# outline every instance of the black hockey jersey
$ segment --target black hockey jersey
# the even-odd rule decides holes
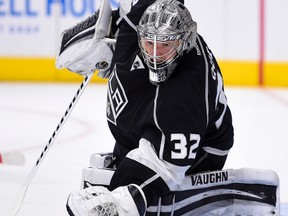
[[[160,195],[166,193],[175,187],[188,169],[194,164],[198,150],[201,149],[211,154],[220,155],[227,155],[233,144],[233,130],[231,114],[229,109],[224,91],[221,71],[211,51],[201,36],[197,35],[197,46],[183,57],[168,81],[158,86],[151,84],[149,80],[149,71],[142,58],[138,44],[135,28],[147,6],[155,1],[144,1],[140,0],[121,22],[120,30],[117,39],[116,47],[113,59],[113,71],[108,81],[107,108],[107,117],[110,129],[116,141],[114,152],[119,165],[112,180],[112,189],[118,186],[133,183],[151,185],[152,191]],[[152,177],[157,173],[156,168],[159,164],[151,166],[132,157],[126,158],[127,153],[138,148],[140,139],[145,139],[152,145],[152,149],[168,171],[172,171],[175,182],[162,178],[161,173],[153,181]]]

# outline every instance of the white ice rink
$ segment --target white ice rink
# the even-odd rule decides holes
[[[105,117],[106,87],[100,84],[89,84],[43,162],[31,183],[19,216],[60,216],[67,215],[65,208],[66,199],[70,191],[79,190],[82,168],[88,166],[90,155],[95,152],[111,151],[114,143],[113,139],[109,132]],[[14,200],[16,193],[25,180],[48,141],[76,92],[80,84],[54,84],[42,83],[36,84],[0,82],[0,152],[3,153],[17,150],[24,153],[26,161],[24,166],[0,165],[0,216],[6,216]],[[280,178],[281,216],[288,216],[288,152],[287,148],[288,140],[288,89],[262,88],[246,88],[226,87],[226,94],[233,114],[235,131],[235,144],[229,155],[225,168],[242,168],[247,167],[265,169],[271,169],[277,172]]]

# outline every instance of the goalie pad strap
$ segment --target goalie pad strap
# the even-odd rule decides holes
[[[131,184],[127,186],[128,190],[132,197],[135,203],[138,210],[140,216],[144,216],[146,211],[146,203],[143,196],[145,195],[143,194],[142,194],[136,186]]]
[[[66,209],[69,215],[70,216],[75,216],[73,212],[68,204],[69,199],[67,199],[66,204]]]

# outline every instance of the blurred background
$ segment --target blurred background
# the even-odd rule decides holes
[[[250,86],[273,86],[288,87],[288,44],[286,40],[288,36],[288,30],[284,22],[288,19],[287,10],[288,6],[288,0],[200,0],[186,0],[185,4],[190,10],[193,18],[198,24],[198,32],[205,38],[218,60],[224,75],[225,85]],[[65,70],[57,70],[54,65],[61,33],[64,29],[70,27],[93,13],[99,5],[102,0],[0,0],[0,81],[48,81],[63,82],[80,80],[82,78]],[[110,0],[112,7],[117,9],[119,0]],[[92,82],[99,82],[96,76]]]

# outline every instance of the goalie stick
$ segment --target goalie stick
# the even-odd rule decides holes
[[[22,152],[18,151],[13,151],[9,152],[4,152],[0,153],[0,164],[15,165],[24,165],[25,161],[25,158]]]
[[[19,212],[22,206],[26,193],[33,178],[38,169],[48,152],[55,140],[61,129],[75,106],[81,95],[91,79],[95,71],[91,71],[85,78],[78,89],[77,92],[73,98],[64,114],[49,140],[42,152],[37,160],[35,165],[27,177],[25,182],[21,188],[19,190],[17,195],[13,207],[12,205],[11,215],[16,216]]]

